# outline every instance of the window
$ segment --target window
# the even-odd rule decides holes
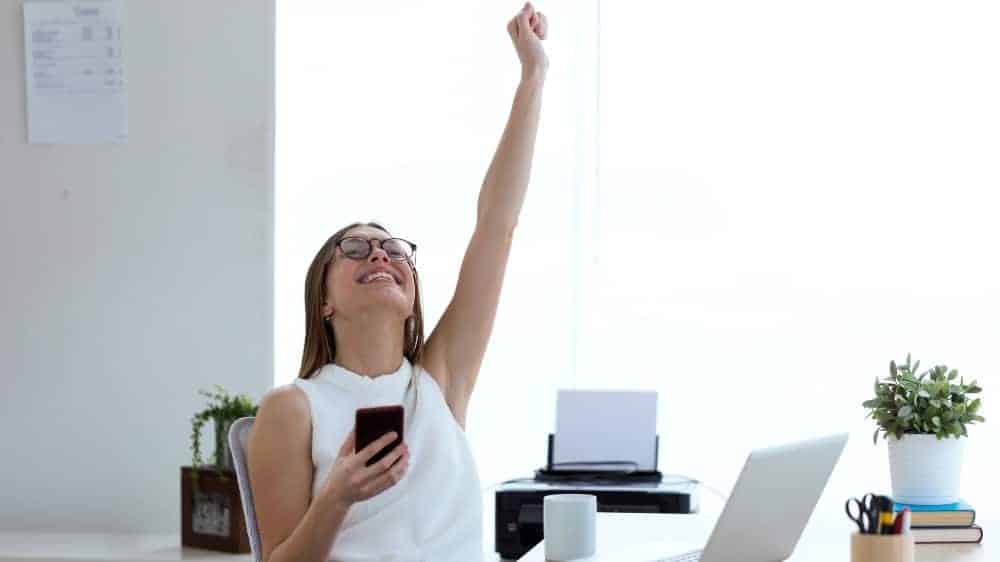
[[[659,464],[667,471],[692,474],[725,489],[733,484],[750,447],[837,431],[850,430],[853,436],[827,493],[835,499],[890,487],[886,444],[871,445],[872,424],[859,404],[870,397],[873,378],[888,375],[888,363],[913,351],[925,367],[945,361],[965,375],[1000,385],[990,350],[1000,334],[1000,261],[994,259],[1000,224],[993,216],[1000,205],[999,77],[982,69],[995,67],[1000,42],[985,21],[997,21],[998,8],[898,2],[734,2],[655,3],[617,0],[600,4],[600,173],[591,290],[585,297],[589,319],[575,385],[625,385],[658,389],[662,452]],[[973,503],[986,504],[994,488],[988,475],[998,459],[987,444],[997,438],[988,415],[986,424],[971,426],[963,485]]]
[[[944,362],[985,383],[987,407],[992,388],[1000,388],[988,345],[1000,339],[1000,268],[996,254],[1000,140],[1000,76],[994,71],[1000,39],[992,30],[998,9],[981,5],[845,2],[823,5],[780,2],[657,3],[592,1],[538,5],[550,18],[553,33],[545,45],[552,62],[528,195],[516,235],[494,333],[470,407],[468,429],[484,485],[530,472],[544,462],[545,434],[553,430],[556,388],[651,388],[660,392],[661,470],[691,474],[727,490],[751,447],[841,430],[852,431],[852,440],[827,493],[840,498],[890,486],[884,442],[874,449],[862,407],[875,376],[885,376],[889,360],[912,352],[927,365]],[[302,341],[302,285],[308,261],[331,233],[351,221],[379,219],[397,234],[417,242],[427,328],[433,327],[453,292],[461,259],[474,224],[476,197],[509,112],[518,76],[517,59],[504,28],[516,5],[482,2],[278,5],[276,292],[276,384],[290,381],[297,373]],[[989,501],[989,472],[997,460],[985,444],[996,432],[991,423],[972,427],[963,484],[976,505]]]

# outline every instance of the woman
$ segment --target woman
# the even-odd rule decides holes
[[[463,261],[454,297],[425,343],[413,245],[374,223],[350,225],[334,234],[317,253],[306,278],[306,335],[300,376],[292,384],[273,389],[262,399],[248,445],[248,463],[263,557],[266,562],[355,561],[471,561],[483,558],[482,495],[475,464],[464,431],[467,407],[492,328],[513,233],[527,188],[548,61],[540,41],[547,35],[547,18],[528,4],[506,25],[523,70],[509,118],[479,195],[476,226]],[[355,453],[354,416],[356,408],[384,404],[403,404],[405,413],[404,440],[380,461],[366,468],[366,461],[397,437],[391,433]]]

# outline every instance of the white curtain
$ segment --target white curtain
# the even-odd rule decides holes
[[[1000,338],[1000,220],[1000,94],[998,8],[987,2],[647,2],[535,2],[550,17],[551,35],[545,45],[551,59],[531,183],[516,237],[493,336],[470,407],[467,427],[485,484],[530,473],[544,462],[545,435],[554,429],[555,390],[560,387],[653,389],[659,392],[660,469],[698,477],[727,490],[751,447],[841,430],[852,431],[852,440],[823,502],[889,487],[885,443],[874,448],[861,402],[870,397],[873,379],[910,351],[927,366],[942,362],[983,383],[986,423],[970,428],[964,484],[967,499],[979,506],[995,499],[997,417],[990,415],[1000,381],[990,353]],[[518,77],[518,63],[504,25],[521,4],[448,0],[443,2],[277,4],[276,384],[288,383],[297,373],[303,336],[303,280],[310,258],[331,233],[351,221],[376,219],[417,244],[428,332],[448,303],[474,222],[477,193],[505,123]]]

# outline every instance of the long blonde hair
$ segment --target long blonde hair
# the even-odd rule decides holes
[[[326,274],[330,263],[335,256],[337,244],[349,230],[361,226],[374,227],[389,234],[388,229],[375,222],[362,223],[356,222],[337,231],[324,243],[315,256],[308,269],[305,281],[305,336],[301,366],[298,378],[309,379],[323,366],[334,361],[336,353],[336,342],[332,322],[325,322],[321,309],[326,297]],[[414,280],[415,296],[413,315],[405,320],[403,348],[405,356],[415,367],[420,360],[424,345],[424,332],[419,279],[414,263],[409,261]]]

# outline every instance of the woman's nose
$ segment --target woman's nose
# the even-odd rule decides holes
[[[387,254],[381,247],[377,246],[373,247],[368,259],[369,263],[375,263],[381,261],[386,263],[390,262]]]

